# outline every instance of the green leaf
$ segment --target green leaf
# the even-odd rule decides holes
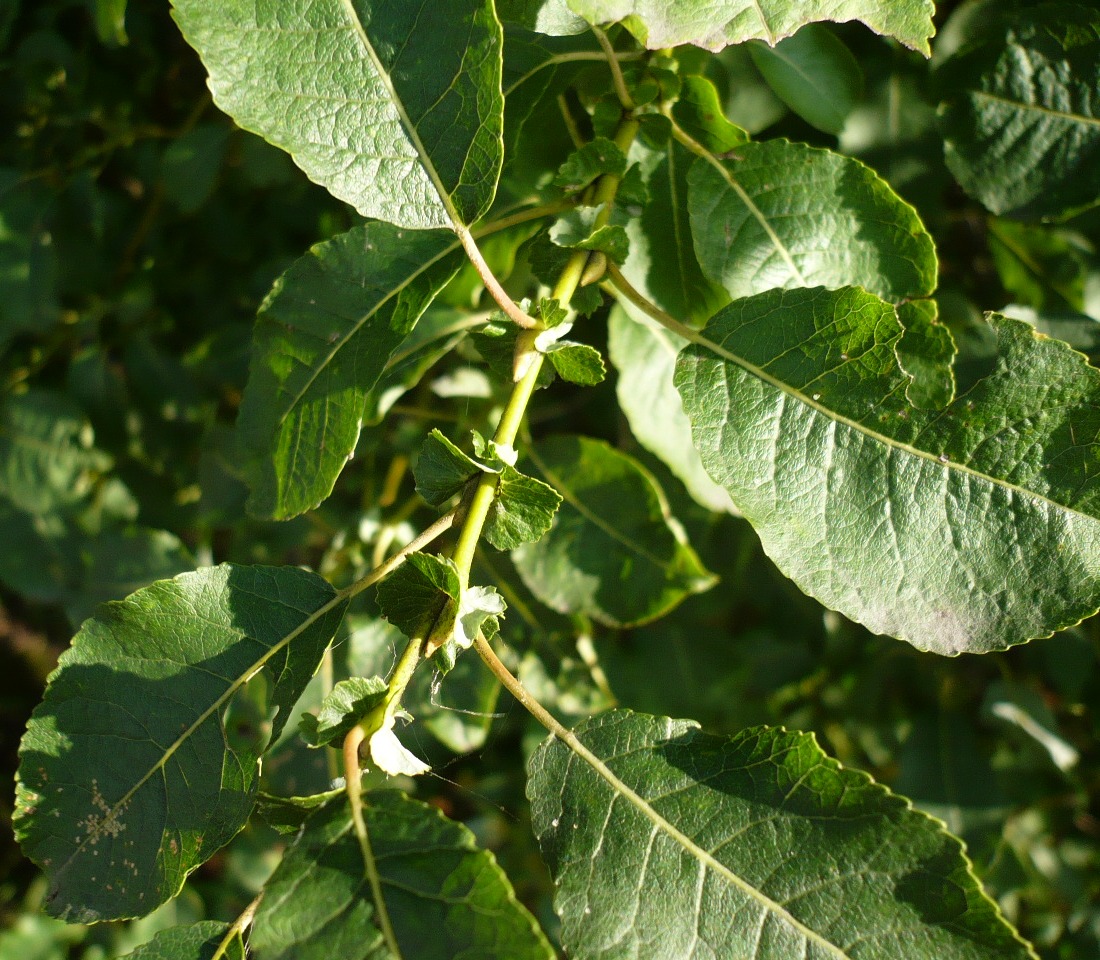
[[[897,306],[897,316],[905,331],[894,350],[901,370],[912,379],[906,389],[906,398],[914,407],[937,410],[949,405],[955,394],[955,379],[953,365],[957,350],[950,330],[938,320],[938,309],[935,300],[923,299],[903,303]]]
[[[1081,244],[1062,232],[991,217],[987,223],[989,248],[1003,286],[1016,303],[1029,306],[1039,311],[1059,312],[1083,310],[1086,266]]]
[[[558,375],[564,380],[586,386],[593,386],[603,381],[606,375],[606,367],[599,351],[589,345],[567,341],[554,341],[544,352]]]
[[[414,471],[417,492],[427,503],[438,506],[444,503],[460,492],[471,478],[488,469],[463,452],[437,429],[433,429],[422,445]]]
[[[858,284],[890,301],[930,295],[936,286],[937,263],[932,240],[912,207],[899,198],[882,179],[860,162],[832,152],[778,140],[746,144],[738,149],[738,158],[713,164],[699,158],[689,173],[689,205],[696,252],[704,272],[736,299],[778,287],[806,287],[819,284],[834,288]]]
[[[794,957],[875,960],[1005,960],[1037,957],[1002,917],[996,904],[982,890],[960,842],[935,821],[860,771],[846,769],[823,753],[811,735],[755,726],[731,738],[703,734],[693,722],[614,711],[581,723],[576,731],[583,753],[551,736],[530,758],[528,787],[534,830],[557,885],[555,906],[562,919],[562,941],[570,955],[596,960],[635,958]]]
[[[549,230],[549,237],[553,243],[563,248],[580,249],[603,252],[614,262],[623,263],[629,250],[629,241],[624,227],[616,223],[598,225],[598,218],[604,209],[602,205],[598,207],[578,207],[562,215]]]
[[[379,584],[375,595],[382,615],[408,637],[417,636],[417,630],[424,628],[423,619],[441,603],[457,603],[461,593],[461,584],[457,568],[451,559],[422,553],[412,553],[402,565]]]
[[[365,797],[364,812],[386,909],[402,956],[419,960],[501,960],[553,960],[554,953],[532,917],[516,899],[509,882],[489,852],[479,849],[470,830],[445,818],[437,809],[393,791],[376,791]],[[393,960],[378,925],[377,911],[346,801],[341,797],[331,801],[309,819],[265,887],[265,894],[251,931],[250,946],[262,960]]]
[[[687,43],[713,50],[758,38],[772,45],[793,34],[805,24],[821,20],[845,21],[860,20],[876,33],[893,37],[913,49],[929,55],[928,39],[935,33],[931,18],[935,8],[930,0],[568,0],[570,8],[594,25],[620,21],[647,47],[654,50]]]
[[[661,149],[651,149],[636,144],[631,156],[640,155],[639,167],[651,198],[637,217],[632,217],[626,225],[630,246],[629,256],[621,269],[632,284],[652,301],[679,319],[689,323],[701,323],[730,299],[724,290],[703,275],[692,244],[688,197],[688,173],[694,157],[678,142],[670,139]]]
[[[215,189],[229,140],[229,129],[223,124],[205,124],[196,127],[172,142],[163,156],[162,173],[164,194],[184,213],[194,213],[207,201]]]
[[[497,10],[502,20],[507,23],[514,23],[536,32],[551,36],[566,36],[582,33],[588,30],[588,23],[569,10],[565,0],[497,0]]]
[[[319,747],[345,737],[358,722],[372,710],[384,701],[388,685],[380,676],[358,677],[353,676],[336,684],[322,702],[317,714],[303,712],[299,725],[302,736],[312,747]]]
[[[125,27],[125,20],[127,0],[91,0],[94,13],[96,31],[99,38],[103,43],[112,46],[122,46],[128,44],[128,39]]]
[[[756,42],[749,45],[750,53],[756,66],[780,99],[811,125],[827,133],[838,134],[843,128],[846,118],[862,95],[863,75],[858,62],[842,41],[829,29],[818,24],[807,24],[795,34],[772,47]]]
[[[498,482],[497,493],[490,507],[484,530],[484,538],[499,551],[512,550],[524,543],[537,541],[550,529],[555,514],[562,501],[561,495],[551,487],[535,478],[524,475],[509,465],[504,465]]]
[[[43,868],[50,881],[47,910],[74,923],[143,915],[179,892],[188,873],[230,840],[248,819],[258,782],[260,753],[274,741],[317,666],[342,617],[343,606],[325,580],[299,569],[224,565],[153,584],[123,601],[105,605],[87,621],[60,662],[22,740],[15,828],[25,853]],[[254,705],[265,708],[256,721]]]
[[[984,26],[976,42],[943,63],[939,71],[942,93],[940,112],[947,164],[965,190],[996,214],[1023,218],[1060,217],[1100,201],[1095,171],[1100,149],[1100,46],[1100,16],[1094,8],[1048,3],[1010,19],[1001,17]]]
[[[652,476],[634,460],[599,440],[561,435],[535,444],[528,450],[532,465],[565,498],[549,533],[539,541],[522,546],[512,555],[525,584],[543,602],[562,613],[583,613],[614,627],[636,624],[660,617],[690,594],[708,589],[716,580],[703,566],[670,516],[664,497]]]
[[[627,158],[612,140],[602,137],[597,137],[577,149],[559,169],[553,181],[554,185],[571,192],[583,189],[605,173],[620,177],[625,174],[627,166]]]
[[[471,223],[486,212],[494,196],[502,160],[501,29],[490,0],[452,0],[442,21],[425,0],[234,0],[212,4],[203,0],[173,0],[174,15],[187,41],[198,51],[208,71],[215,103],[241,125],[287,151],[308,176],[365,215],[410,228],[453,227]]]
[[[990,322],[1000,352],[993,372],[940,412],[915,410],[903,398],[908,382],[894,353],[902,330],[891,306],[858,289],[828,290],[771,291],[723,309],[681,356],[675,377],[705,466],[753,524],[769,557],[806,592],[876,632],[897,636],[922,649],[948,655],[1002,649],[1075,623],[1100,608],[1099,461],[1093,439],[1100,428],[1100,373],[1063,343],[1038,336],[1027,324],[994,315]]]
[[[673,383],[673,376],[678,353],[687,342],[676,334],[666,330],[628,306],[619,305],[612,309],[608,323],[609,355],[618,372],[616,387],[619,404],[634,436],[641,445],[663,461],[698,503],[710,510],[737,514],[737,510],[727,492],[706,473],[699,455],[691,441],[690,423],[683,411],[682,401]]]
[[[262,518],[287,519],[314,507],[329,495],[340,473],[354,451],[370,394],[421,314],[456,271],[461,260],[456,239],[444,231],[410,232],[374,221],[318,245],[296,262],[275,284],[261,308],[254,332],[251,370],[238,421],[239,441],[250,486],[249,511]]]
[[[230,924],[211,921],[206,921],[190,925],[173,927],[158,932],[147,942],[130,953],[126,954],[124,960],[212,960],[216,957],[226,960],[244,960],[245,952],[239,933],[229,941],[229,946],[222,952],[218,952],[230,931]]]
[[[690,75],[683,78],[679,97],[673,106],[673,116],[677,124],[708,150],[716,154],[726,154],[748,141],[748,133],[726,118],[716,87],[709,79],[696,75]]]
[[[4,346],[12,337],[25,331],[44,332],[59,321],[58,264],[52,236],[49,216],[55,200],[55,193],[34,180],[27,182],[19,171],[0,168],[0,281],[5,295],[0,300],[0,347]]]

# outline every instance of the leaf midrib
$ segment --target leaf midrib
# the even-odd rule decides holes
[[[1039,113],[1083,125],[1100,127],[1100,118],[1082,115],[1056,109],[1040,104],[1033,104],[992,92],[980,90],[970,91],[974,96],[1017,108],[1021,110]]]
[[[686,329],[680,333],[697,345],[708,349],[781,392],[817,411],[825,417],[886,446],[929,461],[946,470],[955,470],[1030,499],[1043,502],[1058,510],[1070,513],[1094,523],[1098,519],[1067,504],[1060,503],[1037,491],[1031,490],[990,475],[953,460],[942,461],[939,456],[875,431],[866,425],[843,415],[810,398],[797,389],[775,377],[756,365],[726,349],[698,332]]]

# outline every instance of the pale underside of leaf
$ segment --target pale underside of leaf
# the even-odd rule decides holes
[[[908,380],[898,368],[894,350],[901,330],[892,308],[862,291],[778,291],[741,301],[717,315],[679,361],[676,378],[704,464],[755,527],[768,554],[803,590],[874,631],[899,637],[922,649],[950,655],[1001,649],[1076,623],[1100,605],[1100,375],[1062,343],[1037,338],[1024,323],[994,317],[1002,355],[994,373],[941,411],[914,410],[903,399]]]
[[[586,722],[564,742],[552,737],[531,757],[528,788],[534,829],[557,884],[555,905],[563,920],[563,942],[572,954],[596,960],[700,960],[717,957],[888,960],[968,960],[1034,957],[982,892],[959,843],[936,822],[868,778],[827,758],[809,735],[758,727],[728,739],[700,734],[694,723],[615,711]]]
[[[912,49],[929,55],[928,41],[934,32],[932,17],[934,6],[931,0],[568,0],[570,8],[592,23],[599,24],[621,21],[651,50],[688,43],[714,50],[753,39],[763,40],[772,45],[796,32],[804,24],[823,20],[840,21],[860,20],[876,33],[893,37]]]

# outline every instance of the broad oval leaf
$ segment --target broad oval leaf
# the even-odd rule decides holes
[[[948,655],[1002,649],[1075,623],[1100,608],[1100,373],[1066,345],[1040,336],[1023,322],[992,316],[1000,354],[995,371],[941,411],[917,410],[904,400],[909,380],[898,367],[895,351],[902,329],[891,306],[860,290],[815,290],[775,291],[737,302],[719,313],[681,356],[675,376],[704,464],[755,527],[768,554],[803,590],[875,632],[901,637],[921,649]]]
[[[259,777],[259,755],[276,739],[337,628],[345,605],[325,580],[299,569],[222,565],[153,584],[122,601],[104,605],[83,627],[62,657],[22,741],[14,828],[25,853],[45,870],[50,882],[47,909],[72,923],[144,915],[179,891],[188,873],[211,856],[240,830],[250,813]]]
[[[439,17],[427,0],[173,0],[174,15],[187,41],[198,51],[208,71],[215,103],[241,125],[289,152],[308,176],[364,214],[410,228],[448,227],[471,223],[486,212],[494,196],[502,160],[503,97],[501,93],[502,35],[491,0],[449,0],[446,17]]]
[[[466,827],[445,818],[438,810],[395,791],[377,791],[366,796],[364,814],[386,908],[402,956],[422,960],[501,960],[552,960],[555,955],[535,921],[516,899],[509,882],[490,853],[477,847],[474,836]],[[337,796],[310,817],[267,884],[249,944],[260,960],[393,960],[379,929],[376,907],[345,797]]]
[[[353,453],[372,391],[424,311],[462,263],[457,240],[445,231],[406,231],[385,223],[370,222],[315,246],[277,281],[260,309],[254,331],[251,369],[238,420],[238,441],[251,491],[248,510],[263,518],[287,519],[315,507],[330,494],[340,473]]]
[[[994,213],[1024,218],[1059,217],[1100,202],[1100,186],[1096,173],[1100,152],[1100,16],[1095,9],[1066,4],[1046,4],[1010,20],[1002,19],[981,32],[981,39],[945,62],[939,70],[944,96],[940,109],[947,164],[965,190]]]
[[[688,341],[623,305],[612,308],[608,321],[609,355],[618,372],[616,390],[619,403],[634,436],[642,446],[660,458],[683,483],[691,496],[709,510],[737,514],[737,510],[727,492],[708,475],[691,440],[690,422],[684,413],[681,399],[674,386],[673,379],[677,356]]]
[[[584,613],[601,622],[616,626],[638,624],[661,616],[692,593],[707,590],[716,580],[705,568],[670,515],[665,499],[653,477],[631,458],[599,440],[575,436],[558,436],[536,443],[528,450],[531,466],[564,498],[549,532],[537,542],[522,545],[511,555],[527,587],[543,602],[562,613]]]
[[[876,33],[893,37],[913,49],[929,55],[928,39],[934,34],[932,19],[934,8],[932,0],[568,0],[570,8],[595,25],[621,21],[650,50],[688,43],[714,50],[753,39],[763,40],[772,45],[793,34],[804,24],[825,20],[844,22],[858,19]]]
[[[858,285],[891,301],[931,295],[936,286],[937,266],[934,244],[914,209],[895,194],[889,185],[859,161],[829,151],[780,140],[747,143],[738,149],[737,157],[719,161],[697,160],[689,173],[689,206],[695,247],[703,272],[736,299],[777,287],[840,286]]]
[[[709,960],[716,957],[828,960],[1034,960],[1035,956],[981,889],[960,842],[935,821],[860,771],[848,770],[822,753],[812,735],[757,726],[728,739],[701,733],[695,723],[616,710],[582,723],[576,730],[580,751],[551,736],[530,758],[528,787],[534,829],[558,887],[554,904],[562,920],[562,940],[570,955],[593,960]]]

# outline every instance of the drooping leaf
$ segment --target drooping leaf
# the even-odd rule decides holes
[[[1084,250],[1069,237],[1055,230],[991,217],[988,223],[989,249],[1003,286],[1015,303],[1029,306],[1038,311],[1051,312],[1081,311],[1084,306],[1085,275],[1086,271]]]
[[[1058,217],[1100,202],[1100,190],[1095,173],[1100,151],[1100,15],[1094,7],[1066,4],[1045,4],[1011,18],[996,18],[984,27],[976,41],[945,62],[940,69],[942,96],[940,111],[947,163],[963,188],[995,214],[1024,218]]]
[[[737,302],[719,313],[678,361],[676,380],[705,466],[755,527],[768,554],[803,590],[875,632],[901,637],[919,648],[949,655],[1002,649],[1075,623],[1100,608],[1100,462],[1095,441],[1100,427],[1100,374],[1063,343],[1037,336],[1025,323],[994,316],[990,320],[999,350],[995,371],[941,411],[914,410],[903,398],[909,380],[898,367],[895,349],[902,330],[891,306],[858,289],[775,291]]]
[[[732,298],[749,296],[771,288],[858,285],[891,301],[930,295],[935,288],[937,267],[934,245],[913,208],[898,197],[883,180],[859,161],[831,152],[781,140],[747,143],[737,150],[738,157],[713,164],[699,158],[689,173],[689,205],[696,252],[704,273],[725,288]]]
[[[469,829],[446,819],[437,809],[393,791],[376,791],[365,796],[365,817],[386,908],[402,956],[422,960],[451,960],[457,956],[471,960],[553,960],[554,953],[532,917],[517,901],[509,883],[489,852],[479,849]],[[393,960],[379,928],[376,908],[346,801],[338,796],[311,816],[267,884],[249,942],[260,960]]]
[[[127,0],[93,0],[96,30],[100,40],[105,43],[112,46],[122,46],[128,42],[125,26],[125,20]]]
[[[634,460],[601,441],[583,437],[559,436],[534,444],[529,451],[530,461],[542,476],[564,499],[549,532],[540,541],[523,545],[512,554],[525,583],[540,600],[561,613],[585,613],[602,622],[618,626],[635,624],[656,618],[691,594],[709,588],[715,581],[673,523],[666,502],[653,477]]]
[[[772,47],[759,42],[748,45],[755,64],[777,95],[796,113],[813,126],[825,132],[836,134],[840,132],[849,113],[862,94],[863,76],[858,63],[849,49],[833,32],[819,24],[807,24],[795,34]]]
[[[747,132],[730,121],[725,115],[718,91],[710,80],[702,76],[690,75],[683,78],[680,94],[673,106],[673,115],[678,125],[708,150],[716,154],[726,154],[749,140]]]
[[[461,588],[457,567],[451,559],[418,552],[411,554],[401,566],[380,583],[377,589],[377,601],[383,616],[408,637],[416,637],[418,628],[424,629],[423,619],[430,613],[449,602],[453,606],[460,596]]]
[[[428,0],[230,0],[213,4],[200,0],[173,0],[174,15],[189,43],[198,51],[209,73],[215,102],[241,125],[288,151],[307,175],[363,214],[409,228],[451,227],[471,223],[485,213],[493,199],[502,159],[501,29],[489,0],[452,0],[445,19],[432,15]]]
[[[678,353],[687,342],[676,334],[666,330],[628,306],[613,307],[608,321],[609,355],[618,372],[616,388],[620,407],[639,443],[662,460],[683,483],[693,498],[703,506],[714,511],[736,513],[737,509],[726,491],[709,477],[691,440],[690,422],[684,413],[681,398],[672,381]]]
[[[696,257],[688,211],[688,173],[693,161],[692,155],[675,140],[670,139],[661,149],[649,148],[636,144],[633,153],[641,156],[639,164],[650,198],[638,217],[631,217],[626,226],[630,246],[628,257],[621,269],[632,284],[652,301],[679,319],[690,324],[701,323],[730,299],[724,290],[705,276]]]
[[[353,676],[336,684],[323,701],[317,713],[303,713],[298,725],[303,737],[311,746],[319,747],[346,736],[361,718],[383,702],[387,689],[387,683],[379,676],[365,677]]]
[[[389,776],[403,776],[414,777],[429,772],[431,768],[427,763],[415,755],[402,744],[393,730],[396,718],[387,712],[383,717],[381,725],[369,736],[369,749],[371,760],[375,768]]]
[[[555,514],[562,501],[561,495],[545,483],[522,473],[506,464],[501,471],[496,496],[490,507],[484,530],[484,539],[498,550],[512,550],[524,543],[537,541],[550,529]]]
[[[205,921],[187,926],[178,926],[159,931],[147,942],[130,953],[126,954],[124,960],[212,960],[216,956],[230,960],[245,960],[245,951],[239,933],[231,939],[223,952],[218,953],[230,932],[230,924],[212,921]]]
[[[46,906],[52,914],[78,923],[145,914],[178,892],[188,874],[235,835],[250,814],[259,776],[259,755],[279,735],[292,707],[316,669],[344,611],[330,585],[300,569],[224,565],[153,584],[123,601],[105,605],[87,621],[61,660],[22,740],[15,831],[26,854],[42,867],[51,882]]]
[[[616,710],[583,722],[575,731],[587,755],[580,755],[552,736],[531,756],[528,787],[534,829],[557,885],[555,906],[562,919],[562,942],[570,954],[591,960],[726,957],[891,960],[1034,960],[1035,955],[1004,920],[995,902],[983,893],[960,842],[935,821],[861,772],[846,769],[823,753],[811,735],[756,726],[729,739],[703,734],[694,723]]]
[[[689,43],[712,50],[754,39],[763,40],[772,45],[793,34],[804,24],[824,20],[840,21],[859,20],[877,33],[893,37],[908,47],[929,55],[928,39],[935,33],[931,18],[935,8],[930,0],[716,0],[568,0],[570,8],[593,24],[621,21],[649,50]]]
[[[238,421],[239,441],[250,486],[249,510],[258,516],[283,520],[311,509],[327,497],[354,450],[371,391],[383,375],[393,355],[437,293],[455,273],[461,260],[456,239],[444,231],[411,232],[373,221],[314,247],[278,280],[262,306],[256,322],[251,370]]]

